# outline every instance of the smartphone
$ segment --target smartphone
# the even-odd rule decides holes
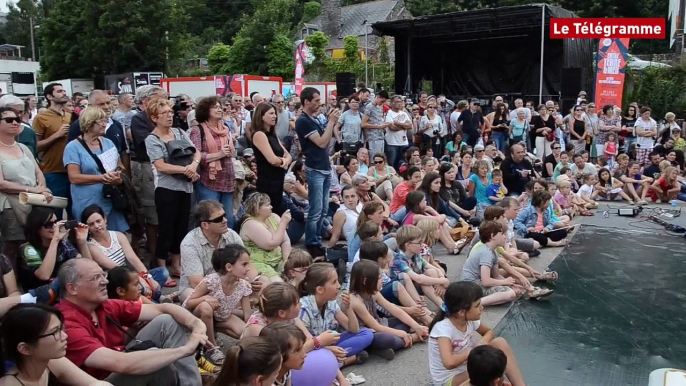
[[[69,231],[77,227],[78,225],[78,221],[76,220],[68,220],[70,221],[66,221],[64,225],[60,229],[62,232],[67,231]]]

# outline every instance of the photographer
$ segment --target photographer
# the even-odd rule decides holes
[[[174,120],[173,121],[173,127],[181,128],[184,132],[188,132],[189,126],[187,120],[188,114],[192,109],[192,105],[184,101],[177,99],[177,100],[173,107]]]
[[[427,103],[426,114],[421,118],[418,129],[421,134],[422,132],[422,140],[421,147],[422,153],[426,153],[427,149],[432,149],[434,154],[441,154],[441,143],[440,136],[445,132],[445,124],[443,120],[436,110],[436,104],[432,101]]]

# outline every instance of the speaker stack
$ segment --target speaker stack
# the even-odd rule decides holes
[[[351,73],[336,73],[336,80],[337,94],[339,98],[348,97],[354,93],[355,93],[355,83],[356,81],[355,74]]]

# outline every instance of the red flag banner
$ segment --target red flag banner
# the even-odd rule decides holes
[[[599,110],[606,105],[621,106],[627,63],[627,57],[629,42],[630,39],[626,38],[619,39],[605,38],[600,40],[596,59],[595,96],[594,101]]]
[[[305,54],[306,47],[306,43],[302,40],[297,46],[295,52],[295,67],[294,86],[294,90],[296,95],[300,95],[303,88],[305,71],[304,67],[306,62],[305,60],[306,52]]]

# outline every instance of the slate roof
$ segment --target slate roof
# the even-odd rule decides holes
[[[400,1],[396,0],[381,0],[371,2],[341,7],[341,19],[342,23],[341,30],[341,37],[348,36],[365,36],[365,29],[368,34],[372,35],[372,30],[371,25],[377,22],[383,21],[387,21],[389,16],[396,5]],[[321,31],[321,14],[307,24],[316,25],[317,29]],[[367,19],[367,26],[362,24]],[[334,39],[339,37],[330,37]]]

